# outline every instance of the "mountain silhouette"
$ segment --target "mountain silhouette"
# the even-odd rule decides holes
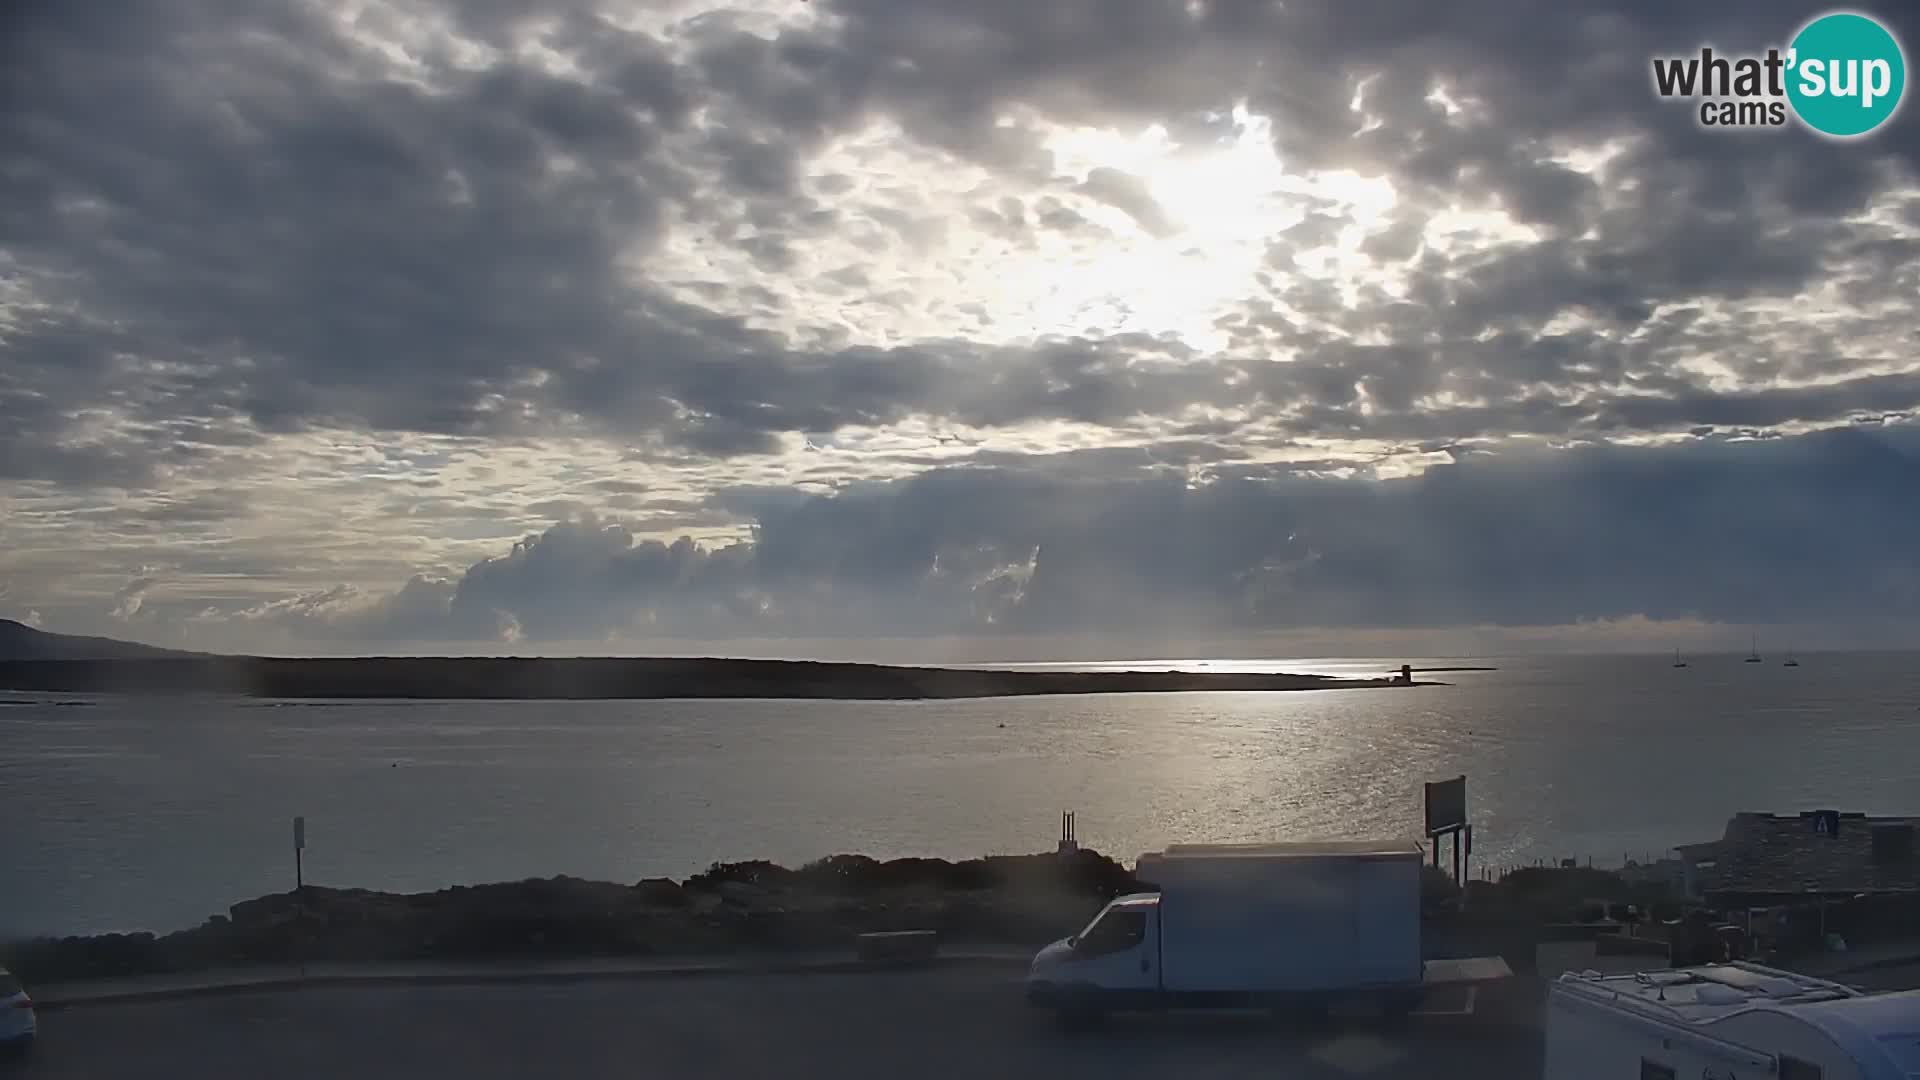
[[[13,620],[0,619],[0,661],[49,660],[106,660],[188,658],[205,655],[155,647],[103,637],[69,635],[47,632]]]

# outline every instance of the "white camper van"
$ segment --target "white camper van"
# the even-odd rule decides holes
[[[1136,874],[1160,891],[1118,896],[1080,934],[1052,943],[1035,956],[1026,984],[1029,1001],[1073,1017],[1122,1010],[1185,1007],[1303,1006],[1313,1008],[1367,997],[1390,1013],[1411,1011],[1434,982],[1496,978],[1510,973],[1499,958],[1423,962],[1420,913],[1421,850],[1411,842],[1177,846],[1139,857]]]
[[[1681,1080],[1920,1080],[1920,991],[1868,995],[1844,985],[1748,963],[1735,963],[1630,974],[1568,973],[1555,982],[1549,994],[1545,1080]]]

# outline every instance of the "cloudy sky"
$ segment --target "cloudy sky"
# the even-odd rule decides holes
[[[1059,651],[1270,651],[1745,642],[1749,627],[1790,628],[1803,646],[1920,642],[1920,111],[1849,144],[1790,129],[1714,133],[1650,91],[1650,56],[1781,44],[1818,8],[1796,3],[1610,1],[1546,17],[1532,0],[1281,5],[1263,0],[755,0],[740,4],[580,0],[24,0],[0,18],[0,614],[50,628],[209,648],[284,652],[683,649],[953,658]],[[1906,4],[1878,7],[1907,43],[1920,38]]]

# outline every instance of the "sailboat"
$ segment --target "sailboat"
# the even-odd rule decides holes
[[[1799,666],[1798,660],[1790,652],[1782,664],[1786,667],[1795,667]]]
[[[1682,659],[1678,649],[1676,648],[1673,662],[1671,666],[1675,668],[1684,668],[1688,666],[1687,662]]]
[[[1757,637],[1752,640],[1749,656],[1743,662],[1750,663],[1759,663],[1763,661],[1757,650]]]

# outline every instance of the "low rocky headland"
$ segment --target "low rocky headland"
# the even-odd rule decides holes
[[[934,929],[944,944],[1036,946],[1077,931],[1109,898],[1147,886],[1122,864],[1088,849],[1066,854],[991,857],[953,862],[933,858],[878,859],[842,854],[793,869],[758,861],[715,865],[683,882],[657,878],[624,884],[559,877],[404,894],[314,886],[244,901],[199,926],[166,934],[142,933],[35,939],[0,947],[0,962],[29,983],[293,963],[379,963],[529,960],[620,956],[663,957],[848,948],[861,932]],[[1447,876],[1429,870],[1424,888],[1429,936],[1465,935],[1484,949],[1530,953],[1536,929],[1592,898],[1631,899],[1635,890],[1605,871],[1529,870],[1496,884],[1471,883],[1465,912]]]
[[[968,668],[710,657],[369,656],[314,658],[197,654],[108,639],[50,633],[0,618],[0,690],[61,693],[207,693],[294,699],[508,699],[806,698],[860,700],[940,699],[1032,695],[1201,691],[1281,691],[1421,685],[1411,677],[1425,671],[1488,670],[1480,668],[1414,669],[1396,677],[1353,679],[1308,674],[1195,671],[1093,671]]]
[[[349,658],[283,658],[226,656],[117,659],[0,659],[0,690],[94,693],[218,693],[293,699],[586,699],[723,698],[938,699],[1030,695],[1196,691],[1286,691],[1416,685],[1392,679],[1346,679],[1304,674],[1152,671],[1060,671],[947,668],[805,661],[704,658],[353,657]]]

